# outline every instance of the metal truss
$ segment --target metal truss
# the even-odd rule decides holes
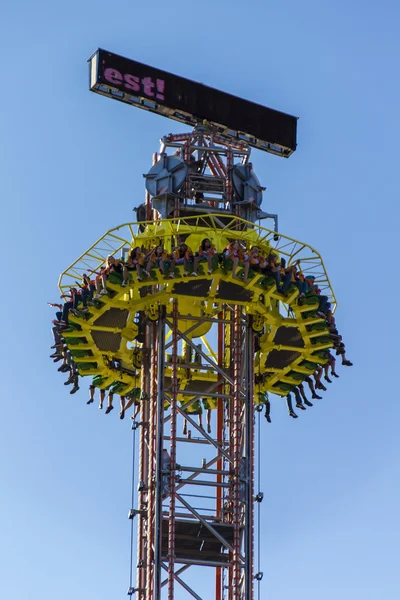
[[[206,214],[211,212],[210,207],[221,214],[232,214],[232,189],[231,170],[234,164],[246,165],[249,161],[250,151],[244,142],[240,141],[227,140],[209,128],[198,126],[192,132],[183,134],[171,134],[163,137],[161,141],[160,155],[172,150],[180,154],[189,166],[188,172],[183,190],[175,199],[175,218],[189,214],[191,209],[195,209],[196,214]],[[247,214],[244,210],[236,212],[237,216],[246,218]],[[167,205],[166,200],[163,205]]]
[[[143,368],[149,373],[140,419],[141,426],[139,467],[140,479],[137,510],[138,528],[137,586],[135,592],[139,600],[173,599],[176,587],[184,589],[190,598],[203,599],[200,569],[207,566],[215,572],[216,600],[252,600],[254,552],[253,545],[253,477],[254,473],[253,332],[250,320],[237,305],[227,308],[212,320],[216,337],[217,353],[203,352],[188,334],[178,328],[178,305],[174,299],[156,322],[150,324],[147,329]],[[218,382],[201,390],[191,389],[190,381],[181,389],[181,371],[195,369],[211,370],[218,375]],[[198,424],[190,412],[190,407],[205,398],[214,399],[216,404],[213,434],[207,432],[203,423]],[[184,579],[189,569],[197,572],[200,591]],[[188,444],[196,445],[206,457],[194,463]],[[177,434],[177,424],[186,419],[188,430],[187,436]],[[164,378],[166,355],[171,359],[172,377]],[[180,349],[184,343],[191,360],[188,365]],[[196,352],[197,363],[192,362]]]
[[[232,215],[224,221],[221,228],[220,214],[211,213],[204,216],[181,217],[177,219],[148,221],[149,230],[154,232],[154,240],[161,240],[166,246],[171,239],[179,234],[194,235],[203,232],[214,239],[220,236],[232,239],[236,237],[251,243],[256,242],[262,246],[267,245],[272,248],[290,264],[300,258],[303,270],[306,275],[313,275],[322,292],[327,295],[335,311],[337,303],[322,257],[314,248],[309,245],[279,233],[278,237],[274,231],[242,219],[240,221],[240,230],[237,229],[238,219]],[[138,232],[138,223],[128,223],[108,231],[60,275],[59,284],[60,291],[64,293],[72,286],[76,285],[76,280],[81,278],[83,273],[98,272],[108,254],[118,255],[131,246],[140,245],[146,240],[145,235]],[[146,282],[141,283],[145,286]]]

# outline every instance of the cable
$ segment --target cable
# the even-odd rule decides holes
[[[131,511],[134,507],[135,485],[135,459],[136,437],[136,423],[133,423],[132,426],[133,431],[132,454],[132,477],[131,500]],[[130,552],[130,582],[129,587],[132,588],[133,586],[133,557],[134,535],[134,519],[132,516],[131,521],[131,529]]]
[[[257,444],[258,448],[257,455],[258,453],[257,459],[258,463],[257,468],[258,492],[260,492],[261,472],[261,463],[260,459],[261,451],[261,434],[260,436],[261,428],[261,413],[258,413],[258,436]],[[258,502],[257,511],[258,515],[257,516],[258,523],[257,524],[257,538],[258,536],[257,545],[258,563],[257,572],[260,573],[261,571],[261,561],[260,557],[261,553],[261,543],[260,539],[261,531],[260,521],[261,517],[261,504],[262,503]],[[258,600],[262,597],[260,596],[261,590],[260,591],[261,582],[262,581],[258,580],[257,592]]]
[[[137,423],[133,421],[132,426],[133,435],[132,438],[132,473],[131,496],[131,510],[135,509],[134,508],[135,492],[135,462],[136,440],[136,435]],[[133,586],[133,557],[134,535],[134,519],[133,515],[130,515],[131,522],[130,543],[130,590]],[[136,390],[137,384],[137,372],[135,368],[134,385]]]

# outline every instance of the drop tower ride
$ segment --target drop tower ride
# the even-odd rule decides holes
[[[255,413],[269,404],[274,393],[277,404],[320,365],[324,351],[332,346],[326,322],[318,313],[318,298],[309,296],[299,303],[299,288],[290,284],[283,294],[277,287],[275,278],[251,266],[247,277],[240,262],[236,270],[223,251],[237,241],[244,254],[256,245],[264,257],[274,253],[289,266],[300,260],[302,273],[313,278],[335,310],[335,299],[321,256],[310,246],[280,233],[277,214],[265,213],[261,207],[263,190],[250,162],[252,148],[288,158],[296,148],[296,118],[100,49],[89,59],[90,89],[97,93],[180,122],[191,128],[184,133],[164,135],[145,176],[145,202],[138,202],[136,220],[109,230],[60,275],[59,287],[63,293],[86,273],[97,275],[109,254],[125,261],[132,248],[141,247],[145,253],[160,244],[168,256],[183,242],[195,252],[207,238],[215,249],[211,270],[206,262],[200,262],[196,273],[185,271],[185,265],[171,263],[163,272],[155,268],[145,275],[130,270],[126,287],[117,276],[108,276],[106,293],[94,301],[88,312],[72,314],[63,335],[81,376],[95,376],[102,390],[117,383],[124,397],[139,389],[135,402],[140,412],[132,425],[138,436],[136,473],[137,499],[129,514],[137,529],[136,578],[132,578],[128,594],[140,600],[156,600],[188,597],[211,600],[202,593],[205,579],[213,578],[214,600],[253,600],[255,582],[263,578],[255,566],[255,506],[262,501],[262,493],[255,489]]]

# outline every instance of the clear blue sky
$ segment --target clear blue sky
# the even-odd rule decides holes
[[[339,304],[337,319],[356,367],[344,370],[318,405],[293,422],[277,400],[273,407],[273,425],[262,424],[262,488],[264,492],[262,539],[262,597],[277,600],[398,600],[400,473],[399,463],[398,328],[396,316],[399,288],[397,260],[399,173],[399,5],[395,1],[370,2],[265,1],[205,0],[201,2],[76,2],[62,3],[7,1],[0,6],[1,91],[0,132],[1,253],[4,258],[0,360],[3,392],[0,431],[0,597],[9,600],[69,599],[102,600],[124,597],[128,582],[131,431],[128,424],[85,405],[86,389],[71,397],[49,358],[51,311],[45,303],[58,297],[57,275],[106,230],[133,218],[132,208],[144,198],[143,178],[162,134],[183,129],[180,125],[89,93],[86,60],[98,46],[299,116],[297,151],[288,161],[254,151],[253,160],[258,177],[267,188],[264,209],[279,213],[281,231],[315,246],[324,258]],[[388,280],[390,264],[395,272]]]

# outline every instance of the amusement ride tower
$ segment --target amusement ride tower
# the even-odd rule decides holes
[[[255,412],[265,408],[269,417],[269,392],[282,398],[318,368],[325,350],[333,346],[325,319],[318,314],[319,298],[315,295],[299,300],[299,288],[292,284],[279,291],[275,277],[250,267],[248,275],[224,255],[225,248],[238,242],[244,253],[256,245],[263,256],[275,254],[289,266],[300,260],[302,273],[313,278],[334,309],[335,299],[320,255],[308,245],[285,236],[278,229],[277,217],[260,210],[263,190],[253,170],[250,158],[251,147],[286,157],[295,150],[297,119],[98,49],[90,60],[90,86],[93,91],[191,125],[192,132],[164,136],[145,179],[146,199],[137,209],[137,221],[111,229],[61,274],[59,285],[64,294],[84,273],[98,277],[108,255],[125,260],[133,248],[140,247],[145,253],[160,245],[168,256],[183,242],[195,253],[207,238],[215,249],[211,267],[205,260],[196,266],[170,262],[164,271],[154,268],[147,274],[131,270],[125,286],[118,273],[109,275],[104,293],[94,301],[88,312],[77,312],[69,317],[69,327],[61,333],[81,376],[94,376],[97,387],[104,390],[111,386],[140,411],[132,426],[138,435],[137,502],[128,513],[137,526],[136,582],[131,581],[128,594],[142,600],[182,597],[201,599],[204,574],[214,573],[216,600],[253,600],[255,581],[262,579],[262,572],[256,573],[254,541],[255,519],[254,506],[262,501],[262,493],[254,489],[255,455]],[[259,225],[262,219],[270,219],[271,229]],[[188,571],[198,573],[187,582]]]

